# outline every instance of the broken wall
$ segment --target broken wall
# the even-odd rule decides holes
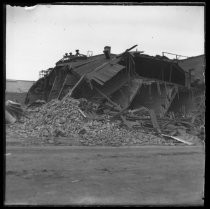
[[[183,116],[187,116],[187,115],[192,113],[192,111],[196,111],[195,110],[199,104],[197,104],[201,101],[199,99],[197,102],[197,98],[205,97],[204,92],[193,89],[189,90],[185,89],[186,90],[179,91],[179,92],[176,96],[171,105],[169,109],[169,112],[174,112],[182,114]]]
[[[137,93],[141,87],[142,83],[142,81],[141,79],[137,79],[133,78],[125,84],[113,94],[112,94],[111,98],[113,101],[121,106],[121,108],[124,108],[129,107],[130,104],[136,96]]]
[[[151,80],[151,83],[147,81],[148,82],[144,82],[141,87],[130,106],[131,109],[136,109],[142,106],[144,106],[148,108],[149,109],[153,109],[158,116],[159,114],[159,117],[162,117],[167,111],[170,106],[172,99],[173,101],[174,94],[176,94],[174,90],[175,87],[172,85],[167,85],[163,83],[162,84],[158,82],[152,82]]]

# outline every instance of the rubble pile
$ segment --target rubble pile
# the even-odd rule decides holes
[[[54,137],[72,137],[79,140],[82,145],[111,145],[113,146],[137,144],[173,144],[173,140],[166,140],[162,137],[154,133],[150,132],[145,132],[144,129],[129,129],[123,124],[121,120],[113,120],[111,116],[107,114],[105,115],[100,115],[100,119],[92,119],[84,116],[89,114],[83,109],[84,113],[80,108],[82,103],[85,104],[84,99],[81,104],[80,101],[67,96],[62,101],[56,100],[51,100],[50,102],[38,107],[34,106],[28,109],[27,116],[21,119],[23,120],[7,126],[7,132],[16,136],[27,137],[37,137],[41,138]],[[97,108],[96,104],[92,105]]]
[[[106,144],[115,145],[146,144],[164,144],[168,143],[168,144],[172,143],[170,141],[166,142],[163,138],[147,133],[143,132],[143,130],[129,130],[126,128],[121,126],[121,121],[113,121],[115,122],[106,121],[105,123],[100,121],[89,121],[81,131],[79,134],[81,135],[81,143],[85,145],[108,145]]]
[[[195,144],[200,143],[204,143],[202,142],[204,139],[204,133],[202,137],[201,136],[202,134],[200,129],[196,126],[190,122],[189,123],[190,118],[186,118],[186,119],[183,118],[182,120],[178,119],[175,119],[167,121],[166,124],[161,126],[163,131],[162,132],[162,133],[172,137],[177,137],[181,139],[183,139],[187,142],[189,142]]]
[[[194,108],[193,108],[185,115],[183,115],[183,113],[176,112],[178,113],[173,113],[173,117],[170,116],[172,115],[167,115],[170,117],[165,117],[164,120],[165,120],[165,124],[161,124],[162,130],[167,134],[173,136],[180,136],[188,140],[190,137],[190,141],[200,141],[198,140],[204,141],[205,139],[205,131],[204,133],[205,127],[204,128],[205,120],[205,104],[204,95],[200,94],[195,98],[194,103]]]
[[[29,136],[36,137],[59,136],[67,136],[71,133],[75,133],[77,129],[79,129],[82,124],[82,117],[77,108],[78,102],[77,100],[67,98],[62,101],[57,100],[53,100],[46,104],[42,106],[38,107],[33,107],[28,110],[28,118],[23,118],[23,121],[12,126],[11,127],[17,134],[25,137]]]

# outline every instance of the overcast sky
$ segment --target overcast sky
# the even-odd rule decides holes
[[[120,53],[134,45],[138,44],[137,50],[143,50],[146,54],[153,55],[160,54],[164,51],[189,56],[194,56],[204,54],[204,7],[200,6],[99,6],[71,6],[67,5],[63,6],[59,5],[50,6],[46,5],[39,5],[34,8],[15,7],[7,6],[6,11],[6,78],[12,79],[35,80],[39,79],[39,70],[45,70],[50,67],[54,67],[56,62],[67,52],[74,52],[78,48],[82,54],[87,54],[88,49],[93,51],[93,55],[102,54],[104,46],[111,46],[112,53]]]

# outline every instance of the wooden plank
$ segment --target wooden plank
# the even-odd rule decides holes
[[[176,96],[178,92],[178,87],[176,86],[174,86],[172,90],[170,89],[171,90],[167,92],[167,98],[165,100],[165,105],[164,103],[165,107],[161,112],[162,116],[164,116],[167,112]]]
[[[65,79],[61,89],[57,98],[58,99],[59,99],[64,88],[68,75],[68,73]]]
[[[78,109],[81,114],[82,114],[84,118],[88,118],[87,117],[84,112],[80,109]]]
[[[142,86],[143,80],[142,79],[138,79],[137,82],[136,88],[134,90],[133,94],[131,94],[129,103],[128,107],[130,105],[135,97],[139,90]],[[136,79],[132,81],[134,82],[132,83],[135,83]]]
[[[184,139],[180,139],[180,138],[168,135],[162,134],[160,135],[171,138],[181,142],[189,145],[193,145],[193,143],[191,142],[185,141]]]
[[[85,74],[84,74],[75,85],[72,89],[70,93],[70,96],[72,96],[72,95],[76,89],[82,82],[85,76]],[[68,95],[67,93],[66,97]],[[65,98],[65,97],[64,96],[64,98]]]
[[[160,133],[161,133],[161,131],[158,123],[157,120],[155,113],[153,109],[149,109],[149,112],[151,119],[153,127]]]
[[[149,109],[145,107],[141,107],[139,108],[131,111],[131,113],[133,113],[138,112],[142,110],[147,110],[145,111],[149,112],[151,121],[154,128],[160,133],[161,133],[161,131],[159,125],[157,121],[156,115],[153,109]]]
[[[56,75],[53,83],[53,85],[49,94],[47,101],[49,101],[54,87],[56,82],[57,77]]]
[[[114,117],[116,117],[124,113],[125,113],[125,112],[127,109],[127,107],[124,108],[119,112],[114,115]]]
[[[126,51],[116,56],[118,58],[122,56],[129,51],[138,46],[139,45],[135,45],[130,48],[126,50],[124,50]]]
[[[111,100],[108,96],[103,93],[97,88],[95,87],[94,89],[105,98],[112,104],[118,108],[118,110],[119,110],[123,109],[117,104]]]
[[[95,88],[98,92],[99,93],[104,97],[112,104],[117,107],[118,110],[122,111],[122,108],[118,105],[115,103],[108,97],[95,87]],[[130,129],[133,127],[129,124],[129,123],[125,118],[124,116],[120,115],[121,118],[125,125]]]
[[[137,109],[131,110],[131,114],[132,113],[138,112],[144,110],[148,111],[148,108],[141,106],[143,107],[141,107]]]

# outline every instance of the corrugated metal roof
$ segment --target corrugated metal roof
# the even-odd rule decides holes
[[[130,81],[130,85],[125,85],[123,86],[115,92],[112,96],[112,101],[113,101],[118,104],[123,108],[128,107],[133,100],[137,93],[143,82],[143,79],[137,79],[135,78]]]
[[[127,74],[126,69],[124,69],[120,71],[117,75],[113,77],[102,86],[100,85],[96,85],[99,90],[103,93],[108,96],[109,95],[110,95],[116,91],[128,81],[129,77],[128,76],[128,72]],[[98,95],[96,91],[96,95],[93,95],[97,97]]]
[[[97,83],[98,81],[103,84],[104,83],[109,80],[114,76],[120,71],[126,67],[118,64],[114,64],[114,65],[109,64],[105,66],[99,70],[95,72],[90,72],[92,73],[88,74],[88,78],[95,80]]]
[[[72,68],[74,72],[80,75],[80,76],[85,75],[88,80],[94,80],[98,83],[102,85],[107,81],[111,79],[114,76],[120,71],[126,67],[118,64],[117,64],[120,60],[120,58],[116,58],[115,55],[111,55],[111,59],[106,59],[104,55],[100,55],[96,57],[89,59],[85,62],[81,62],[71,63],[73,64],[69,67]]]

